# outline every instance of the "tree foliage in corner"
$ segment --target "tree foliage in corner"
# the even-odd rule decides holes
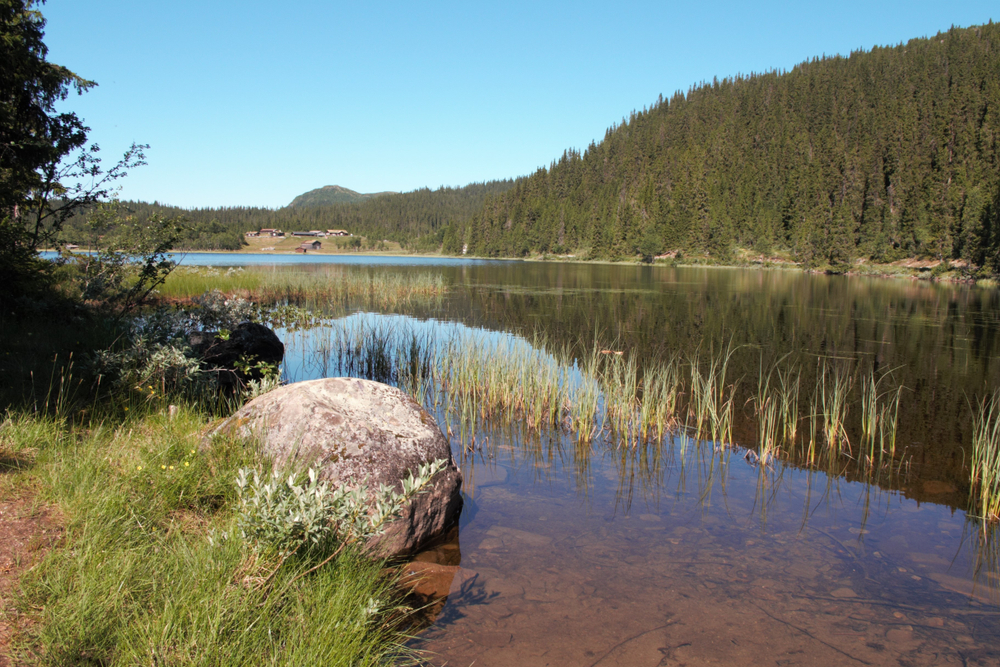
[[[97,84],[80,77],[65,67],[47,61],[47,48],[43,42],[45,21],[35,0],[0,0],[0,303],[22,294],[29,294],[44,284],[47,264],[38,259],[38,249],[55,246],[62,224],[76,212],[107,196],[111,182],[125,175],[127,169],[143,163],[143,146],[133,145],[118,164],[106,171],[101,168],[97,146],[85,147],[88,130],[74,112],[57,112],[56,104],[67,98],[71,91],[84,92]]]

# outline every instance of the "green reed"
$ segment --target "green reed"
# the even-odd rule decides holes
[[[236,267],[225,270],[211,267],[177,267],[160,290],[160,296],[170,298],[191,298],[213,289],[247,298],[263,304],[287,303],[316,306],[321,309],[334,305],[361,304],[380,309],[394,308],[416,300],[434,299],[443,295],[448,290],[441,274],[423,273],[412,275],[389,272],[370,272],[336,267],[313,272],[277,270],[273,267]]]
[[[734,412],[734,399],[736,383],[727,384],[727,371],[733,352],[730,346],[723,352],[710,354],[704,370],[698,356],[692,355],[689,359],[690,374],[689,397],[689,416],[693,418],[693,423],[688,424],[698,437],[708,436],[711,440],[720,444],[733,444],[732,431]]]
[[[854,382],[854,378],[843,365],[830,363],[824,359],[819,362],[817,371],[818,383],[817,389],[820,412],[822,419],[822,432],[825,444],[829,449],[839,454],[850,452],[850,442],[846,428],[849,406],[849,393]]]
[[[677,414],[680,397],[682,393],[682,377],[679,357],[673,356],[664,363],[657,364],[645,371],[643,378],[643,388],[640,406],[640,435],[643,440],[651,438],[661,439],[678,424]]]
[[[973,431],[971,465],[970,506],[986,524],[1000,520],[1000,389],[978,403],[973,418]]]
[[[588,442],[592,439],[596,426],[596,417],[599,407],[601,390],[598,377],[600,360],[599,346],[595,343],[589,356],[577,362],[575,366],[578,376],[576,381],[569,390],[568,405],[570,428],[576,432],[580,442]]]
[[[783,426],[783,433],[786,443],[795,444],[798,434],[800,385],[801,373],[798,366],[787,366],[777,369],[778,384],[777,389],[780,416]]]
[[[524,338],[457,330],[443,337],[427,329],[419,334],[402,320],[374,316],[351,317],[320,328],[311,361],[325,375],[355,375],[398,385],[425,404],[442,410],[444,428],[459,435],[464,447],[483,447],[476,439],[478,428],[515,427],[523,437],[557,433],[574,434],[578,446],[596,441],[608,446],[651,450],[639,454],[653,456],[666,439],[686,432],[697,441],[712,441],[717,449],[735,444],[733,434],[738,383],[729,377],[733,348],[682,360],[677,355],[640,366],[636,355],[616,354],[595,344],[587,354],[576,356],[566,347],[553,348],[543,336]],[[764,467],[791,455],[809,465],[839,472],[853,461],[867,476],[898,471],[896,432],[901,389],[870,376],[857,381],[847,365],[820,360],[807,414],[802,416],[801,368],[782,359],[768,369],[762,362],[751,399],[757,435],[753,446]],[[847,423],[854,385],[861,387],[863,425],[859,441],[865,451],[852,452]]]
[[[867,375],[862,377],[861,388],[861,427],[860,454],[866,467],[870,470],[881,468],[894,462],[896,454],[896,436],[899,406],[903,387],[887,388],[883,386],[890,376],[886,373],[877,379],[873,370]]]
[[[753,400],[757,419],[758,451],[758,458],[763,467],[777,459],[780,451],[779,444],[779,438],[783,433],[780,422],[781,412],[781,394],[772,386],[773,368],[765,374],[762,360],[761,359],[758,381],[757,393]]]

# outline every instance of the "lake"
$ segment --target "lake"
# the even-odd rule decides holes
[[[355,313],[307,331],[284,331],[286,380],[361,373],[360,352],[344,342],[353,336],[388,341],[382,350],[404,350],[399,341],[420,341],[431,360],[455,353],[474,339],[501,365],[506,356],[530,355],[541,370],[563,362],[563,383],[579,382],[588,350],[611,369],[632,359],[640,384],[646,371],[673,358],[686,373],[723,357],[729,361],[717,393],[727,399],[732,418],[728,441],[719,443],[691,426],[692,384],[679,399],[681,420],[663,434],[637,439],[601,419],[589,441],[569,427],[530,427],[508,414],[466,415],[463,401],[440,398],[433,381],[419,392],[449,437],[465,479],[466,502],[459,528],[442,543],[415,558],[408,570],[424,577],[427,624],[413,643],[433,665],[884,665],[986,665],[1000,662],[1000,609],[998,599],[1000,539],[967,515],[973,407],[998,384],[999,293],[967,286],[823,276],[785,271],[456,260],[408,265],[379,260],[336,270],[433,273],[449,284],[446,296],[392,313]],[[769,460],[758,458],[762,377],[777,382],[778,372],[793,373],[802,394],[794,420],[801,431]],[[865,459],[864,378],[878,378],[882,409],[898,396],[892,456]],[[843,380],[847,402],[836,452],[823,456],[804,446],[815,426],[834,378]],[[330,265],[298,263],[275,270],[332,272]]]

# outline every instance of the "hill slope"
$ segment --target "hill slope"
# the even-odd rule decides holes
[[[581,152],[569,149],[558,161],[489,200],[481,212],[449,234],[450,251],[467,241],[470,253],[490,256],[578,250],[592,257],[625,257],[676,249],[707,253],[725,262],[739,246],[763,253],[784,251],[809,264],[843,266],[860,257],[889,261],[910,255],[963,260],[1000,268],[1000,25],[992,24],[947,32],[901,45],[805,62],[791,70],[714,81],[659,101],[608,130],[603,141]]]
[[[320,206],[347,203],[358,203],[374,197],[397,193],[391,192],[385,192],[364,194],[336,185],[328,185],[310,191],[295,197],[288,206],[292,207],[303,206]]]
[[[346,229],[356,236],[396,241],[410,248],[435,252],[441,247],[445,230],[466,225],[474,213],[481,210],[487,197],[501,193],[513,187],[515,180],[505,180],[472,184],[459,188],[422,189],[404,193],[384,193],[355,203],[300,205],[274,209],[254,207],[232,207],[185,209],[154,203],[126,202],[126,206],[141,221],[154,214],[166,217],[181,216],[186,220],[186,233],[176,248],[195,250],[238,249],[245,245],[244,232],[266,228],[279,228],[287,231],[322,229]],[[82,217],[76,217],[65,223],[63,241],[86,245],[90,234]]]

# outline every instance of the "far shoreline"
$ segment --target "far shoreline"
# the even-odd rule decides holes
[[[400,257],[511,261],[551,263],[689,268],[779,270],[821,275],[866,278],[894,279],[953,285],[963,285],[991,289],[998,287],[994,279],[975,279],[958,275],[954,268],[950,268],[944,273],[933,275],[933,268],[941,263],[922,261],[915,258],[908,258],[892,264],[883,264],[864,261],[855,264],[855,268],[845,271],[837,271],[820,268],[811,269],[793,261],[781,258],[756,258],[740,263],[720,263],[707,257],[692,261],[677,260],[661,256],[652,262],[643,262],[638,259],[610,260],[606,259],[587,259],[564,255],[537,255],[525,257],[489,257],[470,255],[451,255],[442,253],[363,250],[347,252],[331,252],[320,249],[301,254],[334,257]],[[228,250],[171,250],[176,254],[211,254],[280,256],[284,257],[298,255],[293,251],[248,249]],[[909,267],[904,264],[926,264],[920,268]]]

